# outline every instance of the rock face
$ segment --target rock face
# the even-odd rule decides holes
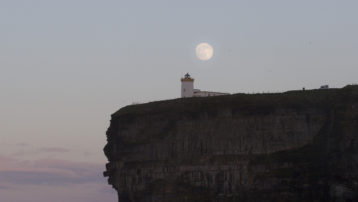
[[[108,181],[118,192],[119,202],[226,202],[295,201],[299,202],[308,201],[358,201],[358,86],[348,86],[341,89],[335,89],[304,91],[294,91],[278,94],[261,94],[251,95],[239,94],[226,96],[178,99],[124,107],[112,115],[111,123],[107,133],[108,144],[104,147],[104,151],[109,161],[105,175],[109,177]]]

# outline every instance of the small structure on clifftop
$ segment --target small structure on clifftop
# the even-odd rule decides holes
[[[182,98],[189,97],[199,97],[216,96],[225,95],[229,95],[229,93],[214,92],[208,91],[202,91],[199,89],[194,89],[194,80],[188,73],[186,74],[185,74],[184,78],[181,78],[181,96]]]

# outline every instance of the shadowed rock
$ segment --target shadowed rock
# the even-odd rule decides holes
[[[348,86],[341,89],[307,90],[273,94],[256,94],[252,95],[240,94],[212,97],[177,99],[124,107],[112,115],[111,123],[107,133],[108,144],[103,149],[109,161],[104,175],[108,177],[108,182],[117,190],[120,202],[229,202],[233,201],[248,202],[271,201],[277,202],[284,201],[335,201],[340,202],[357,201],[358,185],[358,86]]]

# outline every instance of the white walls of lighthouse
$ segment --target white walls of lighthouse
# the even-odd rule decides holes
[[[182,81],[181,84],[181,97],[193,97],[194,89],[193,81]]]

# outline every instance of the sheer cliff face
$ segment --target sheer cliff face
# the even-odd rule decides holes
[[[181,99],[125,107],[112,115],[111,124],[107,132],[108,143],[104,150],[109,161],[105,175],[109,177],[108,181],[118,191],[119,201],[131,202],[154,201],[152,202],[195,201],[346,201],[357,199],[358,181],[358,87],[347,87],[339,90],[305,91],[280,94],[246,95],[236,95],[217,97]]]

